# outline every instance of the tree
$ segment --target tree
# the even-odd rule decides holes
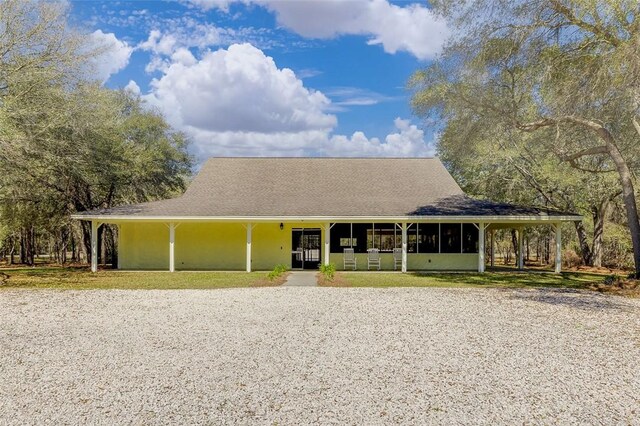
[[[32,0],[8,0],[0,3],[0,171],[0,221],[9,228],[10,244],[16,232],[20,237],[21,261],[32,264],[36,245],[35,236],[40,232],[58,240],[60,246],[65,247],[69,239],[74,242],[73,226],[68,219],[70,213],[98,208],[108,208],[118,204],[145,201],[172,196],[183,191],[191,169],[191,158],[187,152],[187,140],[182,133],[173,131],[161,115],[144,104],[140,97],[129,92],[105,89],[91,79],[91,59],[102,52],[84,41],[88,38],[67,24],[66,9],[61,4]],[[89,252],[90,230],[87,224],[83,224],[80,238]],[[102,227],[100,233],[112,239],[115,233]]]
[[[505,137],[523,138],[528,134],[535,134],[541,155],[551,155],[574,168],[591,173],[616,172],[620,189],[612,188],[611,195],[621,191],[632,240],[636,275],[640,276],[640,229],[632,170],[637,164],[638,155],[640,100],[640,12],[636,0],[553,0],[511,1],[470,0],[434,3],[435,10],[448,18],[458,36],[447,45],[441,58],[425,69],[417,72],[410,81],[416,91],[413,98],[413,106],[420,115],[441,117],[447,126],[454,120],[468,119],[480,127],[500,129]]]

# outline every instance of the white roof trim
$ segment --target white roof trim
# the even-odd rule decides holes
[[[92,221],[100,221],[104,223],[129,222],[240,222],[244,223],[251,222],[360,222],[368,223],[373,222],[491,222],[561,222],[582,221],[583,217],[579,215],[561,216],[529,215],[459,216],[420,216],[416,215],[391,217],[385,216],[345,216],[341,217],[319,216],[268,216],[246,217],[241,216],[221,217],[168,216],[142,216],[112,215],[86,215],[76,214],[71,216],[72,219]]]

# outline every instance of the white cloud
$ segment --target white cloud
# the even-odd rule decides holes
[[[331,38],[342,35],[362,35],[370,37],[367,44],[382,46],[385,52],[393,54],[399,51],[405,51],[422,60],[430,59],[439,53],[444,42],[450,33],[445,21],[435,16],[426,6],[418,4],[410,4],[403,6],[392,4],[387,0],[317,0],[301,1],[279,0],[241,0],[242,4],[257,3],[275,13],[278,24],[304,37],[311,38]],[[207,0],[191,0],[191,3],[206,10],[213,8],[227,10],[231,1]]]
[[[410,121],[396,118],[394,124],[397,131],[386,136],[384,142],[377,138],[367,138],[363,132],[356,132],[350,137],[339,135],[334,135],[329,138],[322,149],[322,154],[329,156],[353,156],[376,157],[422,157],[434,155],[434,151],[433,144],[426,144],[424,137],[424,132],[415,125],[410,124]]]
[[[128,65],[133,48],[125,42],[120,40],[112,33],[105,33],[100,30],[97,30],[90,35],[91,39],[90,43],[92,47],[100,50],[101,54],[92,61],[95,67],[96,78],[102,82],[106,82],[110,76],[117,73]]]
[[[191,127],[204,130],[221,132],[238,131],[267,133],[300,131],[334,128],[337,118],[324,112],[331,102],[320,92],[307,89],[291,70],[277,68],[272,58],[265,56],[263,52],[247,43],[204,54],[201,60],[194,62],[172,62],[162,77],[151,82],[152,91],[148,98],[150,102],[161,107],[174,125]]]
[[[133,80],[130,80],[126,86],[125,85],[124,90],[128,91],[136,95],[140,95],[141,94],[141,90],[137,83]]]
[[[337,117],[326,112],[333,108],[331,102],[323,93],[306,88],[294,72],[286,68],[279,69],[273,59],[249,44],[235,44],[228,48],[205,53],[198,60],[189,50],[175,50],[171,57],[166,59],[161,77],[152,80],[150,93],[143,96],[146,101],[160,109],[175,128],[185,132],[192,140],[192,151],[200,160],[212,156],[296,156],[309,155],[332,156],[419,156],[432,155],[433,151],[425,141],[423,132],[407,120],[395,119],[395,131],[382,139],[366,137],[362,132],[356,132],[351,137],[333,134],[337,124]],[[126,88],[133,91],[140,90],[131,80]]]
[[[294,132],[265,133],[253,132],[215,132],[192,128],[185,131],[192,137],[194,152],[197,158],[203,159],[213,156],[285,156],[372,157],[418,157],[433,156],[435,152],[433,144],[425,141],[423,132],[407,120],[398,119],[394,120],[396,131],[388,135],[382,141],[378,138],[369,138],[362,132],[355,132],[352,136],[336,135],[329,131],[313,130]]]

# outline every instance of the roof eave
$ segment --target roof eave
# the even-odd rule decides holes
[[[133,222],[254,222],[389,222],[476,222],[509,222],[513,223],[524,222],[569,222],[582,221],[584,216],[578,215],[454,215],[432,215],[380,216],[153,216],[131,215],[90,215],[76,214],[70,216],[73,220],[100,221],[104,223]]]

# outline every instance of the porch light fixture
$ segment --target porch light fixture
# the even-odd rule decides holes
[[[284,226],[282,222],[281,222],[279,226],[280,230],[282,231],[284,228]]]

